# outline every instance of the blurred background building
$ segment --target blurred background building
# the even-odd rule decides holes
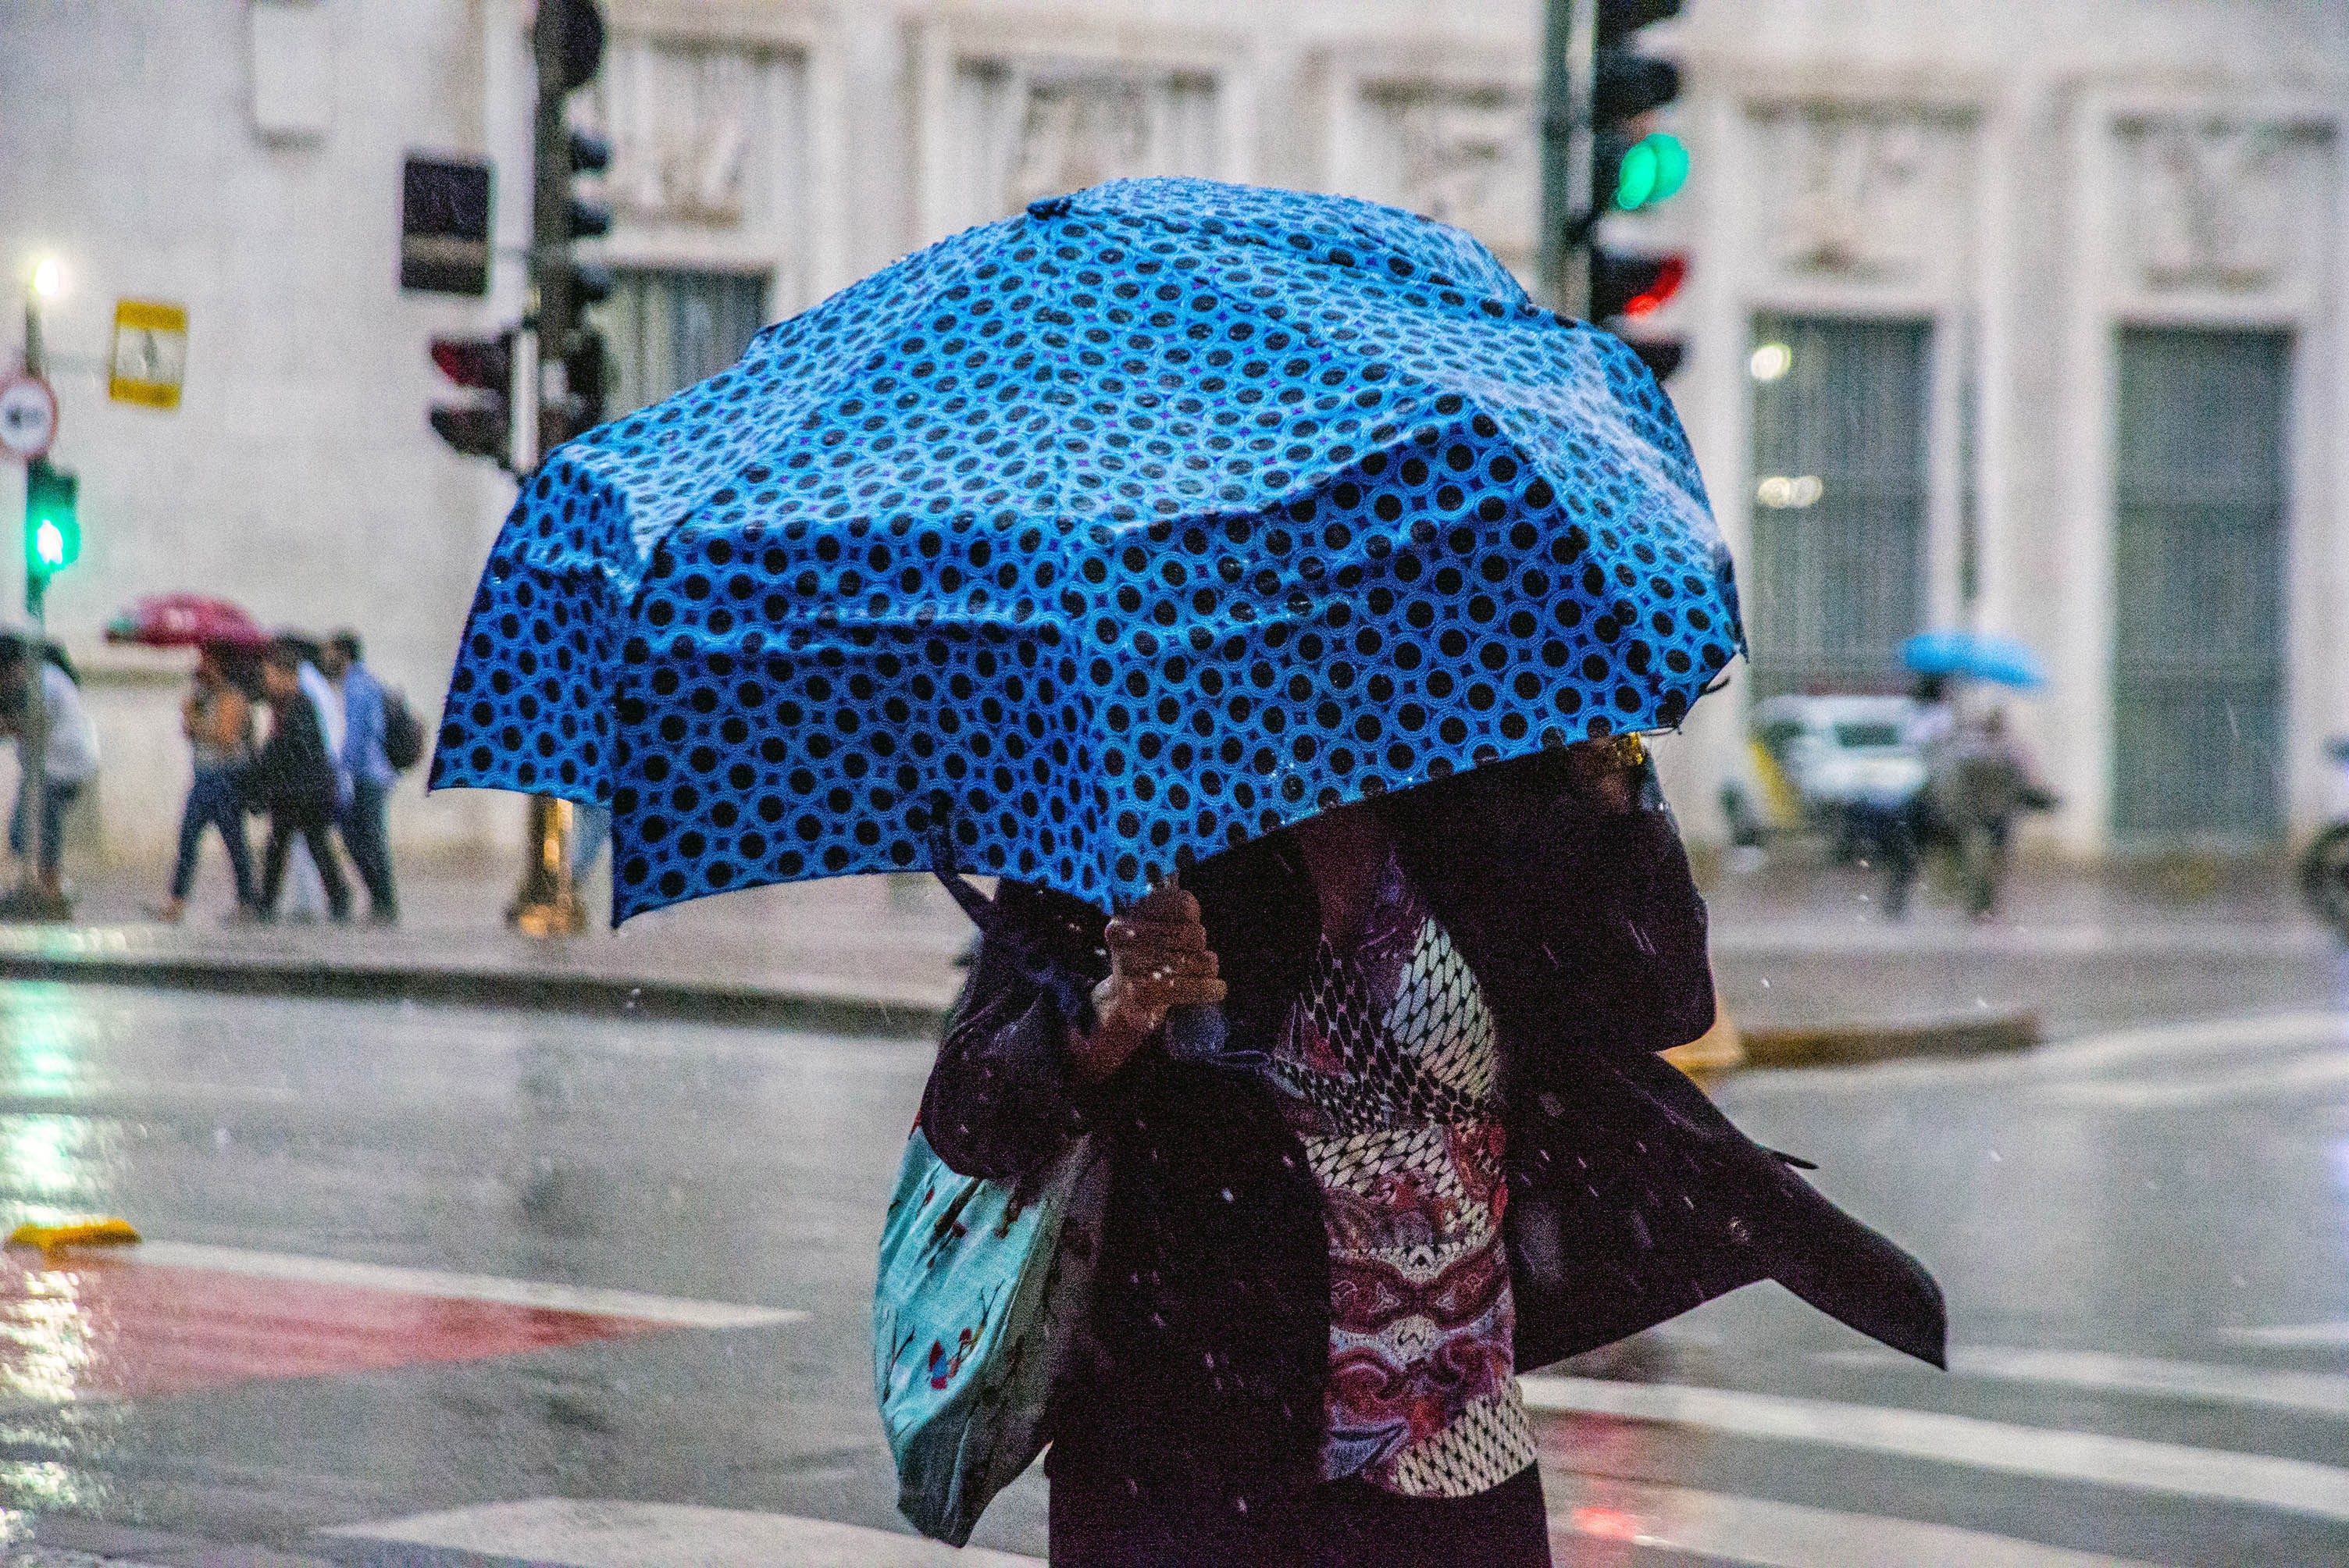
[[[1694,153],[1686,195],[1624,225],[1626,238],[1687,252],[1691,281],[1653,324],[1689,344],[1672,385],[1741,566],[1754,656],[1669,757],[1694,833],[1716,834],[1715,788],[1742,765],[1744,706],[1772,692],[1897,686],[1896,645],[1928,624],[2013,632],[2048,656],[2051,686],[2016,716],[2064,804],[2048,830],[2065,851],[2272,845],[2331,805],[2323,741],[2349,726],[2349,351],[2341,120],[2349,108],[2349,8],[2333,0],[1689,0],[1682,20],[1652,35],[1684,67],[1671,123]],[[443,448],[424,418],[440,387],[425,351],[432,335],[496,329],[520,314],[533,81],[523,0],[17,0],[0,17],[0,253],[16,276],[50,254],[67,280],[47,317],[67,460],[83,474],[84,561],[51,593],[52,624],[88,665],[108,755],[101,810],[110,849],[161,859],[183,785],[173,660],[103,651],[102,621],[136,593],[185,587],[238,599],[267,623],[361,629],[378,666],[429,713],[512,481]],[[611,143],[613,295],[598,311],[619,366],[615,415],[724,367],[755,331],[911,248],[1046,194],[1125,174],[1177,173],[1349,191],[1466,225],[1529,278],[1537,249],[1541,0],[604,0],[612,36],[591,115]],[[486,301],[399,293],[401,164],[418,150],[492,158],[499,248]],[[126,295],[183,303],[191,318],[185,401],[171,413],[109,402],[103,367],[114,300]],[[458,795],[425,802],[411,778],[394,813],[408,849],[506,843],[512,802]]]

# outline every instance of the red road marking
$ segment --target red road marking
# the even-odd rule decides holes
[[[474,1359],[668,1330],[670,1324],[560,1309],[513,1305],[143,1264],[129,1256],[78,1255],[52,1267],[23,1253],[0,1254],[0,1402],[63,1400],[88,1394],[135,1397],[171,1394],[254,1380],[331,1375]]]

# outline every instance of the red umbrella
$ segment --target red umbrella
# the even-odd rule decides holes
[[[157,647],[183,647],[216,644],[254,649],[267,645],[271,636],[241,608],[226,601],[189,593],[144,596],[108,624],[106,641]]]

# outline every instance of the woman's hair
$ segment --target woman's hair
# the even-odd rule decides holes
[[[206,645],[203,651],[213,662],[220,674],[222,683],[236,689],[249,699],[258,699],[263,694],[260,675],[260,660],[252,649],[233,644],[213,643]]]

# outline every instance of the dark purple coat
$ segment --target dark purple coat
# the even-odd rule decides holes
[[[1380,803],[1413,875],[1485,989],[1502,1048],[1510,1187],[1506,1212],[1521,1371],[1612,1342],[1749,1283],[1772,1276],[1819,1308],[1893,1347],[1941,1365],[1946,1325],[1940,1290],[1919,1263],[1826,1202],[1777,1155],[1747,1140],[1686,1078],[1653,1055],[1702,1035],[1714,1018],[1704,911],[1668,813],[1649,779],[1639,810],[1609,813],[1591,805],[1554,757],[1475,771]],[[1069,1073],[1068,1027],[1089,1026],[1089,990],[1106,972],[1102,913],[1064,895],[1007,882],[983,919],[980,947],[925,1093],[920,1121],[938,1156],[961,1172],[1014,1181],[1041,1171],[1068,1137],[1091,1130],[1112,1164],[1096,1295],[1078,1373],[1054,1397],[1050,1470],[1167,1493],[1276,1507],[1316,1479],[1328,1357],[1329,1284],[1319,1191],[1269,1088],[1243,1068],[1174,1060],[1146,1048],[1100,1086],[1079,1086]],[[1278,835],[1203,862],[1186,875],[1229,985],[1229,1052],[1268,1050],[1319,938],[1319,904],[1293,843]]]

